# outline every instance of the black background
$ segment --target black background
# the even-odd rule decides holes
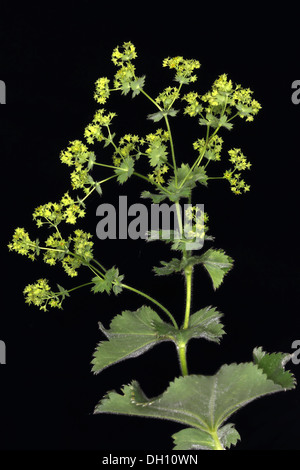
[[[230,3],[223,10],[216,4],[204,6],[105,4],[101,2],[82,2],[64,10],[62,5],[1,6],[0,33],[0,79],[6,82],[7,104],[0,107],[1,176],[2,186],[1,213],[2,217],[1,256],[2,261],[0,335],[7,347],[7,364],[0,367],[0,409],[1,427],[0,450],[96,450],[103,451],[172,450],[171,435],[183,427],[178,424],[138,418],[93,415],[93,408],[106,392],[136,379],[149,397],[162,393],[171,379],[180,374],[174,345],[165,343],[135,359],[116,365],[96,376],[90,372],[90,363],[96,344],[102,338],[97,325],[99,320],[108,326],[112,316],[124,309],[137,309],[144,301],[125,291],[118,298],[91,294],[88,289],[75,293],[65,303],[64,310],[45,313],[25,305],[22,293],[24,286],[43,276],[68,288],[78,283],[57,270],[8,252],[6,247],[16,226],[25,226],[33,236],[42,236],[33,225],[31,215],[37,205],[58,199],[69,187],[69,169],[59,162],[59,153],[73,140],[83,138],[84,127],[90,122],[97,107],[93,98],[94,82],[101,76],[113,76],[115,69],[110,60],[112,49],[126,41],[133,41],[138,51],[137,74],[147,76],[146,89],[154,96],[172,81],[172,75],[160,66],[163,58],[175,55],[199,59],[202,65],[196,86],[202,94],[222,72],[235,82],[251,88],[263,108],[252,124],[239,120],[231,132],[222,132],[226,148],[241,147],[252,163],[252,169],[246,176],[252,191],[243,196],[233,196],[225,182],[212,182],[207,189],[200,189],[198,198],[210,215],[210,229],[216,239],[215,246],[224,249],[235,261],[234,268],[218,291],[214,293],[207,275],[198,270],[194,281],[193,308],[197,309],[207,305],[215,305],[223,312],[226,335],[220,345],[193,340],[189,347],[188,356],[191,373],[214,374],[223,363],[250,361],[253,347],[262,345],[265,350],[292,352],[291,343],[299,338],[299,231],[298,227],[299,131],[300,106],[291,103],[292,82],[300,78],[297,44],[297,11],[274,7],[269,11],[246,7],[238,12]],[[299,450],[300,399],[298,389],[257,400],[231,418],[243,438],[236,450]],[[175,312],[177,319],[181,318],[184,302],[184,286],[181,277],[153,278],[150,268],[169,255],[161,255],[162,245],[127,240],[101,242],[95,238],[97,257],[106,266],[116,265],[125,276],[127,283],[146,290]],[[118,112],[116,132],[146,133],[156,128],[144,117],[155,109],[140,95],[134,99],[117,96],[107,105]],[[128,203],[137,202],[143,185],[134,180],[123,186],[108,183],[101,200],[96,196],[91,199],[85,229],[95,233],[97,204],[118,201],[118,195],[128,195]],[[199,129],[188,117],[174,124],[176,150],[184,162],[189,160],[189,135],[197,138]],[[299,366],[290,363],[290,368],[299,378]],[[109,152],[98,147],[98,153],[109,159]],[[88,273],[83,272],[79,279],[89,279]]]

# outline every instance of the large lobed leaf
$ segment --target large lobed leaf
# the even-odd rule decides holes
[[[173,436],[177,449],[211,449],[224,448],[236,443],[239,437],[237,432],[229,424],[222,426],[229,417],[239,409],[257,398],[276,392],[295,388],[295,381],[293,375],[289,372],[284,370],[284,365],[287,360],[287,355],[280,353],[266,354],[258,347],[254,352],[254,362],[237,364],[223,365],[214,376],[193,375],[176,378],[162,395],[152,399],[147,398],[136,381],[124,387],[121,395],[112,390],[97,406],[94,413],[109,413],[131,415],[166,419],[175,421],[196,429],[198,432],[185,430]]]
[[[163,321],[154,310],[147,306],[143,306],[136,311],[124,311],[121,315],[117,315],[112,321],[109,329],[105,329],[103,325],[99,323],[100,330],[105,334],[109,341],[100,342],[97,347],[92,362],[93,366],[91,371],[98,373],[107,367],[123,360],[139,356],[157,344],[163,341],[170,341],[174,342],[176,346],[183,343],[187,344],[190,339],[195,338],[204,338],[212,341],[219,342],[219,340],[224,333],[220,319],[222,315],[215,308],[207,307],[191,315],[190,320],[190,327],[186,329],[177,329],[171,324]]]

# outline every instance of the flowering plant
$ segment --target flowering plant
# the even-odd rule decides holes
[[[114,78],[100,77],[95,84],[94,99],[100,105],[92,120],[84,129],[84,141],[74,140],[60,154],[61,162],[71,168],[70,189],[57,201],[38,206],[32,214],[38,228],[50,230],[43,241],[30,235],[24,228],[17,227],[8,248],[35,261],[38,257],[51,266],[60,264],[68,276],[75,279],[79,269],[87,269],[91,275],[89,282],[69,288],[57,284],[57,288],[51,287],[48,280],[40,279],[24,288],[25,301],[46,312],[50,308],[62,308],[62,304],[72,291],[88,286],[93,293],[119,294],[125,289],[144,298],[145,302],[136,312],[126,310],[112,319],[108,329],[100,322],[100,330],[105,339],[98,343],[92,361],[92,372],[98,373],[120,361],[138,356],[161,342],[172,341],[176,347],[181,373],[162,394],[154,398],[147,398],[136,380],[123,388],[121,393],[109,392],[95,408],[95,413],[114,413],[167,419],[182,423],[185,428],[173,435],[175,450],[204,449],[222,450],[236,444],[240,437],[233,424],[226,422],[232,414],[251,401],[263,395],[295,387],[295,378],[283,368],[291,356],[283,353],[265,353],[261,347],[254,348],[252,362],[224,365],[213,376],[189,375],[186,353],[188,343],[193,338],[200,338],[219,343],[224,333],[221,321],[222,315],[215,307],[208,306],[192,311],[192,280],[198,266],[204,268],[212,281],[213,289],[217,289],[233,266],[233,260],[221,249],[213,247],[214,238],[209,234],[208,215],[192,202],[193,196],[201,186],[208,187],[210,180],[226,180],[234,194],[240,195],[249,191],[251,187],[244,181],[243,172],[252,166],[239,147],[228,150],[228,168],[217,175],[208,173],[208,166],[218,169],[219,161],[223,160],[223,137],[219,134],[232,129],[236,118],[251,122],[261,108],[250,89],[235,84],[224,74],[217,78],[208,92],[202,95],[197,91],[182,91],[188,86],[196,82],[200,61],[179,56],[165,58],[162,65],[174,73],[175,86],[167,86],[153,99],[146,90],[146,76],[136,74],[135,60],[137,56],[135,46],[129,41],[112,52],[112,62],[117,68]],[[173,204],[177,215],[177,230],[149,230],[148,239],[162,239],[176,255],[153,268],[156,276],[165,276],[179,273],[183,274],[186,289],[184,315],[182,319],[151,295],[125,283],[124,276],[115,265],[107,269],[94,255],[94,244],[92,235],[78,228],[68,233],[66,227],[75,227],[86,214],[88,199],[94,194],[102,195],[104,185],[113,179],[121,186],[134,178],[142,180],[146,186],[140,197],[150,199],[152,204],[159,204],[163,201]],[[147,116],[153,124],[160,123],[152,132],[142,136],[129,133],[119,136],[114,132],[113,121],[118,114],[106,110],[104,106],[115,91],[134,98],[140,95],[151,102],[155,112]],[[185,116],[196,119],[202,135],[190,145],[196,155],[190,162],[178,161],[170,123],[171,119],[180,116],[180,105]],[[99,144],[112,150],[111,160],[100,161],[92,147]],[[183,201],[188,201],[188,207],[185,211],[185,225],[181,218]],[[206,251],[195,254],[205,243],[213,243]],[[99,178],[96,174],[99,167],[109,174]]]

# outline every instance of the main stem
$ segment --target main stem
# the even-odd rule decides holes
[[[183,324],[182,329],[187,329],[189,326],[189,322],[191,307],[191,303],[192,281],[192,267],[188,267],[183,271],[185,272],[186,286],[186,298],[185,315]],[[179,361],[181,370],[183,376],[188,375],[188,370],[186,357],[186,353],[187,343],[183,341],[177,344]]]
[[[188,266],[185,270],[186,286],[186,301],[185,316],[184,320],[183,329],[187,329],[189,326],[189,322],[191,307],[191,303],[192,283],[192,267]]]
[[[184,376],[188,375],[188,370],[186,356],[186,343],[181,343],[177,345],[177,346],[179,361],[182,375]]]

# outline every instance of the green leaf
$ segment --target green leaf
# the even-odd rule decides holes
[[[173,273],[182,271],[181,260],[177,258],[173,258],[170,262],[161,261],[161,267],[154,267],[153,269],[156,275],[160,276],[165,275],[173,274]]]
[[[154,122],[158,122],[163,118],[166,116],[168,116],[175,117],[179,111],[172,108],[168,109],[170,110],[162,110],[152,114],[150,114],[146,117],[150,120],[153,120]]]
[[[97,373],[109,366],[123,360],[139,356],[151,348],[156,344],[165,340],[159,338],[153,324],[154,320],[157,325],[163,323],[158,314],[149,307],[144,306],[135,311],[124,311],[121,315],[117,315],[112,321],[110,325],[110,329],[106,330],[100,322],[99,325],[100,329],[110,341],[100,342],[95,352],[92,362],[93,366],[92,371]]]
[[[132,157],[129,156],[124,159],[120,165],[120,167],[114,170],[117,175],[118,175],[117,180],[120,184],[122,184],[127,181],[129,177],[133,174],[134,170],[134,161]]]
[[[152,199],[152,200],[154,204],[158,204],[164,200],[168,197],[166,193],[158,194],[152,193],[146,190],[141,193],[141,198],[148,198]]]
[[[212,436],[208,433],[202,430],[194,428],[186,428],[176,433],[172,436],[175,445],[173,450],[215,450],[215,442]]]
[[[223,315],[213,307],[209,306],[196,312],[190,316],[189,328],[183,331],[188,334],[189,339],[194,338],[202,338],[219,343],[219,339],[224,335],[223,325],[220,323],[220,319]]]
[[[150,113],[147,117],[147,119],[152,120],[155,122],[159,122],[164,116],[164,112],[162,111],[158,111],[158,112],[151,114]]]
[[[196,428],[186,428],[176,433],[172,436],[175,445],[174,450],[216,450],[216,443],[211,434]],[[223,448],[228,448],[232,445],[236,445],[237,441],[240,439],[240,435],[234,428],[232,423],[229,423],[219,429],[218,430],[217,435],[219,440],[223,446]]]
[[[203,118],[199,119],[199,124],[209,126],[213,128],[224,127],[230,130],[232,129],[233,125],[227,121],[227,117],[228,116],[224,115],[219,118],[214,115],[210,113],[206,113],[206,119]]]
[[[225,254],[223,250],[216,250],[211,248],[200,257],[194,257],[194,264],[201,264],[205,267],[209,274],[212,280],[214,289],[216,289],[220,286],[223,281],[224,276],[229,272],[233,265],[233,261],[230,257]]]
[[[191,194],[191,190],[195,187],[197,182],[206,186],[207,186],[207,176],[204,167],[196,167],[191,172],[188,164],[183,164],[178,168],[177,177],[177,185],[174,176],[170,178],[166,187],[167,193],[160,189],[157,194],[144,191],[140,197],[147,198],[151,198],[154,204],[158,204],[167,198],[172,202],[176,202],[183,198],[189,198]],[[162,146],[158,147],[153,147],[149,155],[151,159],[151,165],[154,166],[161,164],[164,158],[162,150],[159,150],[157,154],[154,150],[158,150]],[[190,239],[189,241],[186,243],[190,243]]]
[[[219,429],[218,430],[218,437],[222,444],[224,448],[228,448],[232,445],[236,445],[237,441],[241,439],[239,434],[234,427],[235,426],[231,423],[227,423],[227,424]]]
[[[139,94],[143,88],[145,83],[145,76],[142,76],[131,82],[131,88],[133,92],[132,95],[133,98]]]
[[[187,328],[176,329],[173,325],[165,322],[156,323],[154,320],[153,324],[159,337],[173,341],[177,347],[183,344],[187,344],[193,338],[201,338],[219,343],[220,339],[224,333],[223,326],[220,322],[222,314],[213,307],[209,306],[198,311],[190,316],[189,327]]]
[[[164,393],[149,400],[136,381],[124,387],[121,394],[112,391],[96,406],[95,413],[110,413],[149,417],[172,420],[202,431],[201,433],[185,434],[177,441],[181,447],[184,440],[186,444],[188,438],[193,446],[198,445],[203,447],[204,443],[209,449],[212,441],[206,437],[206,433],[212,437],[217,447],[219,441],[225,446],[235,444],[239,436],[232,429],[232,425],[222,428],[223,424],[234,413],[247,404],[260,397],[276,392],[295,388],[295,380],[290,372],[283,372],[285,388],[282,384],[282,376],[278,375],[278,360],[282,358],[282,353],[265,355],[263,368],[253,362],[237,364],[223,365],[216,374],[211,376],[191,375],[177,378],[172,382]]]
[[[63,300],[67,297],[70,297],[70,295],[68,291],[64,288],[58,284],[57,283],[58,290],[59,288],[59,293],[62,297],[62,301]]]
[[[108,137],[105,138],[105,142],[103,146],[104,148],[110,146],[108,145],[113,144],[113,139],[115,138],[116,134],[114,133]]]
[[[228,116],[224,115],[222,116],[221,116],[219,120],[219,124],[217,124],[221,127],[224,127],[229,130],[231,130],[233,126],[233,124],[228,122],[227,121],[227,117]]]
[[[92,170],[93,167],[96,160],[96,156],[94,152],[89,152],[89,156],[88,165],[88,170]]]
[[[191,315],[190,320],[190,327],[186,329],[177,329],[171,324],[163,321],[156,312],[147,306],[143,306],[136,311],[125,311],[113,319],[108,330],[99,322],[100,329],[105,335],[109,341],[100,342],[94,354],[93,365],[93,372],[99,372],[105,368],[125,359],[136,357],[142,354],[157,344],[163,341],[172,341],[177,347],[183,343],[187,344],[190,339],[195,338],[203,338],[217,342],[224,332],[219,321],[222,315],[215,308],[207,307]]]
[[[163,144],[158,145],[160,146],[153,145],[149,153],[149,155],[150,165],[154,167],[161,165],[167,161],[167,150],[166,152],[167,147]]]
[[[269,378],[275,382],[280,384],[283,388],[287,389],[292,387],[293,382],[293,378],[290,373],[285,371],[284,368],[285,364],[291,359],[292,355],[285,353],[278,353],[268,354],[263,351],[261,347],[254,349],[253,354],[253,359],[254,363],[258,365],[258,367],[264,371]]]
[[[206,268],[213,282],[214,289],[218,288],[222,282],[225,275],[233,266],[233,260],[221,250],[216,250],[211,248],[201,256],[191,256],[182,259],[172,258],[170,262],[162,261],[160,262],[162,266],[153,268],[156,275],[167,275],[184,271],[185,267],[201,264]],[[166,242],[173,241],[173,249],[180,249],[182,244],[183,245],[191,241],[189,240],[182,239],[178,240],[170,239]]]
[[[102,279],[99,275],[92,278],[94,285],[91,289],[93,293],[101,293],[106,292],[110,295],[111,289],[116,294],[120,293],[122,289],[121,283],[125,275],[119,275],[119,271],[118,268],[113,267],[105,272],[105,276],[104,274]]]

